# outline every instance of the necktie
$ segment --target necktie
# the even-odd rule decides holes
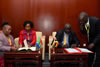
[[[85,26],[87,33],[89,33],[90,26],[91,25],[87,24]]]
[[[65,34],[64,41],[64,47],[66,44],[67,38],[67,34]]]
[[[87,24],[85,26],[87,32],[88,40],[89,42],[89,32],[90,26],[91,25]]]
[[[8,36],[7,38],[10,46],[12,46],[12,43],[10,38]]]

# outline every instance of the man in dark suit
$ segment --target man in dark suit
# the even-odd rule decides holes
[[[97,55],[100,50],[99,49],[100,49],[99,41],[100,41],[100,22],[99,22],[100,20],[97,18],[96,17],[89,17],[87,13],[83,12],[81,12],[79,17],[80,29],[83,34],[86,34],[88,38],[88,48],[94,52],[96,51]],[[88,60],[90,61],[88,62],[88,67],[92,67],[93,66],[94,54],[89,54],[89,59]],[[99,56],[100,56],[100,55]],[[98,56],[97,56],[98,57]],[[97,64],[96,65],[97,65]]]
[[[59,43],[58,47],[56,48],[73,48],[78,46],[79,45],[79,41],[75,33],[75,31],[74,33],[71,29],[71,25],[69,24],[65,24],[65,25],[64,29],[63,29],[59,31],[58,30],[54,39],[55,41],[56,39]],[[63,67],[61,66],[65,67],[68,66],[69,67],[71,67],[69,66],[73,64],[65,63],[59,63],[58,62],[57,67]],[[65,59],[64,58],[64,60],[65,60]],[[67,59],[66,58],[66,60],[67,60]],[[75,66],[76,66],[76,65],[75,64]]]
[[[74,33],[71,29],[71,25],[69,24],[65,24],[65,25],[64,29],[57,32],[56,37],[56,38],[59,43],[58,49],[59,48],[63,48],[66,47],[64,48],[69,47],[77,47],[79,45],[79,41],[75,33],[75,31]]]

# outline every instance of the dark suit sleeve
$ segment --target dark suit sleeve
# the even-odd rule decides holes
[[[59,40],[60,35],[59,37],[60,33],[58,30],[55,36],[57,39],[58,42]]]
[[[80,43],[80,41],[79,41],[77,36],[75,32],[73,32],[73,37],[76,45],[78,46]]]
[[[57,31],[56,35],[55,38],[56,36],[58,43],[59,41],[59,45],[58,48],[62,48],[62,31]]]
[[[93,42],[95,44],[100,43],[100,19],[96,22],[95,27],[95,36],[96,36]]]

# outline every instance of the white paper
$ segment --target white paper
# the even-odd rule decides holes
[[[36,47],[30,47],[29,49],[33,50],[31,51],[36,51]]]
[[[31,49],[29,50],[36,51],[36,47],[29,47],[31,48],[21,47],[23,48],[19,48],[18,51],[25,49],[26,50]]]
[[[85,48],[77,48],[82,52],[92,53],[91,52],[91,51]]]
[[[22,47],[17,50],[19,51],[25,49],[27,50],[29,48]]]
[[[28,48],[28,46],[26,38],[24,41],[24,45],[27,50]]]
[[[73,52],[77,53],[81,52],[73,48],[67,48],[64,50],[66,50],[71,53],[75,53]]]
[[[36,51],[36,47],[28,47],[28,44],[26,38],[24,41],[24,46],[26,47],[22,47],[17,50],[19,51],[25,49],[26,50],[31,49],[29,50]]]

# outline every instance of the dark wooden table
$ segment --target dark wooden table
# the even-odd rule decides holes
[[[68,54],[64,49],[60,48],[55,48],[57,49],[51,49],[51,62],[50,67],[54,67],[54,63],[84,63],[84,66],[87,67],[88,65],[88,54],[87,53],[83,53],[75,54],[77,53],[72,54]],[[56,51],[61,51],[59,52]],[[68,59],[68,60],[67,61],[67,59]],[[70,60],[69,61],[69,59],[70,59]]]
[[[35,51],[31,52],[5,52],[4,55],[4,61],[5,67],[8,67],[8,64],[12,64],[13,66],[13,63],[18,62],[29,62],[38,63],[38,66],[41,67],[42,67],[42,54],[41,53],[43,52],[38,51]],[[34,67],[34,66],[33,65],[33,67]]]

